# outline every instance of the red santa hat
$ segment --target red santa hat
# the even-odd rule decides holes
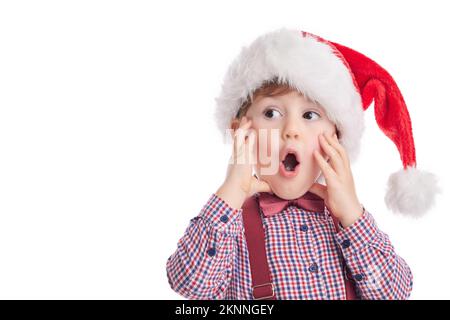
[[[418,170],[416,166],[416,157],[410,117],[403,97],[394,80],[388,72],[375,62],[357,51],[306,32],[282,28],[259,37],[247,47],[243,47],[240,53],[232,63],[225,76],[220,95],[216,99],[217,105],[215,116],[219,127],[225,135],[231,121],[236,115],[241,105],[265,82],[275,79],[296,89],[310,99],[317,102],[325,109],[330,120],[335,123],[340,133],[340,142],[346,150],[351,160],[355,160],[359,152],[360,142],[364,128],[364,112],[374,100],[376,122],[383,133],[393,141],[399,152],[404,167],[390,176],[385,201],[388,207],[395,212],[419,216],[428,210],[434,203],[434,196],[439,191],[436,178],[433,174]]]

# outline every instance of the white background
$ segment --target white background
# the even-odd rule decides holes
[[[447,151],[449,106],[448,100],[449,48],[447,44],[449,26],[445,1],[408,2],[398,1],[222,1],[182,1],[5,1],[0,3],[0,299],[181,299],[168,285],[165,264],[188,224],[224,179],[230,146],[224,145],[213,118],[215,103],[226,69],[241,48],[262,33],[283,27],[305,30],[356,49],[374,59],[393,75],[402,91],[411,115],[416,144],[418,168],[434,172],[439,178],[443,193],[437,197],[437,204],[427,216],[418,220],[399,217],[387,210],[383,200],[388,175],[402,167],[395,145],[377,128],[372,107],[366,112],[366,126],[360,158],[353,167],[358,196],[367,209],[372,212],[380,228],[389,235],[397,252],[410,264],[414,277],[413,299],[449,299],[449,271],[450,216],[446,204],[449,175]]]

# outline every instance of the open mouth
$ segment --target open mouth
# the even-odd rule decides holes
[[[280,175],[286,178],[291,178],[296,177],[300,170],[300,162],[301,162],[298,151],[294,148],[290,147],[288,147],[281,152],[281,157],[282,161],[280,161],[279,168]]]
[[[295,154],[293,153],[288,153],[285,158],[282,162],[284,166],[285,170],[290,172],[295,171],[296,166],[300,163],[298,162]]]

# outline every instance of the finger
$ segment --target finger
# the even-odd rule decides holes
[[[251,119],[248,119],[248,118],[244,116],[241,120],[240,125],[239,123],[239,128],[248,128],[251,124]]]
[[[239,120],[238,121],[237,126],[235,129],[232,125],[231,132],[233,137],[236,134],[237,130],[242,128],[245,125],[249,126],[248,125],[248,118],[244,116]],[[237,121],[237,119],[234,120]]]
[[[245,162],[245,152],[246,148],[245,137],[242,133],[240,133],[235,137],[234,150],[234,160],[236,164],[244,164]]]
[[[335,148],[340,155],[345,165],[347,166],[349,165],[349,161],[346,150],[344,148],[340,143],[338,138],[337,137],[336,132],[332,137],[328,136],[327,137],[327,141]]]
[[[270,186],[267,182],[263,181],[257,181],[256,184],[256,191],[259,192],[272,192],[272,190]]]
[[[336,149],[329,143],[324,133],[319,135],[319,140],[322,148],[325,152],[330,158],[332,166],[337,173],[341,173],[343,169],[343,161]]]
[[[323,173],[328,186],[330,183],[331,179],[336,179],[337,175],[332,168],[326,161],[322,156],[318,150],[314,150],[313,154],[317,161],[321,170]]]
[[[254,175],[253,174],[252,180],[253,178],[254,190],[256,192],[272,192],[272,190],[269,184],[265,181],[261,180]]]
[[[240,144],[246,140],[245,137],[249,128],[251,125],[251,120],[247,121],[246,120],[244,116],[243,119],[242,118],[238,128],[235,130],[233,138],[235,144],[239,145]]]
[[[254,160],[253,154],[254,152],[255,136],[254,129],[248,128],[244,127],[238,129],[235,138],[235,155],[236,163],[241,164],[253,164]]]
[[[319,196],[320,198],[325,199],[327,198],[327,187],[323,185],[318,183],[314,183],[310,189],[309,191]]]
[[[239,128],[238,129],[236,135],[237,136],[241,139],[243,139],[243,143],[247,142],[250,132],[254,130],[251,128],[252,124],[252,120],[245,117],[243,117],[242,121]]]
[[[248,129],[250,128],[252,124],[252,120],[246,120],[245,116],[241,121],[238,128],[235,130],[234,134],[234,138],[238,137],[239,136],[244,135],[246,134]],[[243,139],[246,140],[246,137]]]
[[[238,128],[235,131],[233,137],[233,152],[232,159],[233,163],[242,164],[251,164],[255,161],[253,156],[254,140],[251,136],[251,130],[252,120],[245,116],[241,118]]]
[[[235,133],[234,135],[233,142],[233,159],[234,163],[239,163],[241,160],[243,152],[243,146],[245,142],[244,139],[243,132],[241,128],[238,128]]]
[[[249,163],[249,164],[253,165],[256,164],[256,149],[255,147],[256,135],[254,131],[255,130],[249,129],[247,134],[246,137],[247,141],[245,143],[246,155],[248,155]]]

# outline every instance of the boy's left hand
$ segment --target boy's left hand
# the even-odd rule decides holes
[[[336,135],[324,134],[319,135],[319,141],[322,148],[329,157],[328,163],[321,154],[315,149],[314,156],[319,165],[324,176],[327,186],[322,185],[315,182],[309,191],[321,197],[325,202],[325,204],[340,222],[344,228],[353,224],[363,213],[363,208],[358,199],[356,194],[354,182],[347,154],[344,148],[340,144]]]

